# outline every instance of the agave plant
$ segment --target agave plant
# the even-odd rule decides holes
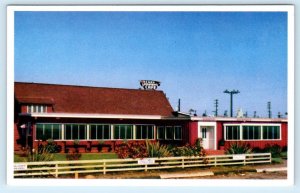
[[[150,158],[151,157],[159,157],[157,158],[164,157],[168,157],[172,156],[171,152],[169,151],[167,146],[165,145],[160,145],[159,142],[152,143],[148,141],[146,141],[147,152]]]
[[[249,144],[240,142],[233,142],[232,144],[231,142],[228,148],[226,148],[225,153],[228,154],[247,154],[252,153],[252,149]]]

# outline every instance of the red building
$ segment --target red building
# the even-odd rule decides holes
[[[60,146],[63,152],[67,152],[77,146],[81,152],[98,152],[98,146],[107,147],[110,152],[114,150],[116,143],[126,140],[127,141],[133,140],[142,141],[147,139],[152,140],[157,140],[163,143],[178,145],[183,145],[187,143],[194,143],[197,138],[202,138],[204,147],[208,149],[219,149],[219,140],[224,139],[227,143],[230,141],[246,141],[255,147],[262,147],[268,143],[271,144],[275,143],[283,146],[287,146],[287,119],[282,119],[220,118],[198,117],[194,117],[174,111],[165,95],[162,91],[134,89],[107,88],[29,83],[15,82],[15,89],[14,144],[14,150],[18,151],[25,147],[36,149],[39,144],[50,139]]]

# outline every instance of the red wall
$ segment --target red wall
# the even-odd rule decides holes
[[[195,144],[195,143],[198,138],[198,122],[194,121],[196,122],[189,122],[189,125],[188,130],[189,136],[188,143],[191,144]]]

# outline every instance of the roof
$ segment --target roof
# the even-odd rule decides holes
[[[162,91],[152,90],[129,89],[117,88],[107,88],[99,87],[81,86],[67,85],[47,84],[37,83],[15,82],[15,98],[19,103],[26,104],[53,104],[54,112],[59,113],[77,113],[100,114],[148,115],[172,116],[173,109],[165,95]]]

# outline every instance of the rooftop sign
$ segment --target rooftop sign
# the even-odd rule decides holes
[[[159,85],[160,87],[160,83],[159,81],[149,80],[142,80],[141,79],[140,84],[145,90],[156,90]]]

